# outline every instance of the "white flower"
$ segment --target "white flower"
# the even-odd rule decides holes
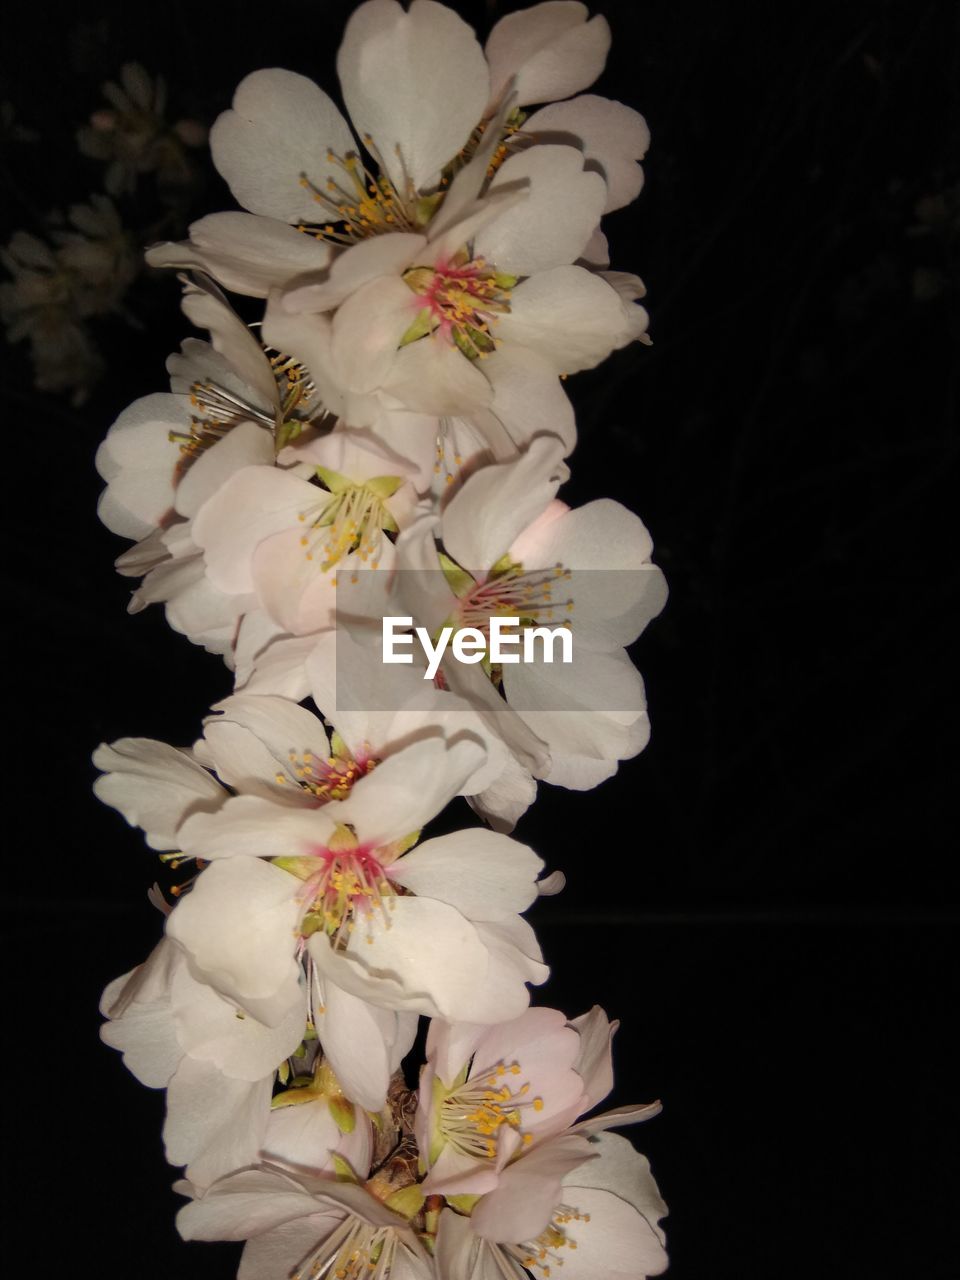
[[[601,176],[583,168],[583,155],[571,146],[536,146],[509,157],[500,167],[488,191],[479,199],[461,200],[458,186],[486,156],[479,157],[458,175],[441,210],[422,234],[406,233],[360,241],[334,260],[325,283],[295,286],[283,293],[282,306],[292,312],[331,312],[329,360],[343,389],[356,396],[379,393],[418,413],[455,414],[492,407],[510,432],[509,387],[514,379],[524,379],[529,394],[554,397],[558,376],[594,366],[634,336],[628,309],[607,282],[574,263],[589,242],[607,197]]]
[[[548,1142],[505,1171],[501,1187],[493,1196],[481,1198],[468,1218],[448,1208],[442,1214],[436,1252],[437,1269],[445,1280],[540,1280],[560,1274],[567,1280],[639,1280],[662,1273],[667,1265],[663,1233],[657,1222],[667,1212],[646,1160],[625,1139],[607,1133],[589,1141],[576,1135]],[[546,1200],[559,1178],[560,1190],[557,1200]]]
[[[308,1015],[305,992],[274,1027],[261,1024],[192,976],[185,954],[176,944],[164,939],[142,966],[107,986],[100,1009],[111,1020],[100,1029],[104,1041],[123,1052],[125,1063],[143,1084],[167,1089],[167,1110],[163,1137],[169,1162],[187,1166],[187,1176],[197,1185],[206,1185],[237,1168],[257,1161],[267,1136],[272,1088],[277,1067],[302,1041]],[[318,1164],[330,1155],[318,1152]]]
[[[448,661],[441,667],[447,686],[496,715],[499,731],[534,775],[573,789],[588,789],[615,772],[618,760],[634,755],[645,745],[649,732],[642,682],[623,649],[662,608],[667,594],[661,572],[650,563],[651,541],[639,518],[617,503],[602,499],[572,511],[554,498],[561,476],[562,442],[542,436],[515,462],[486,467],[468,479],[439,516],[426,516],[398,541],[399,573],[396,614],[409,614],[432,632],[444,623],[474,627],[488,635],[491,616],[518,616],[523,623],[569,628],[573,637],[573,663],[519,662],[488,673],[500,683],[506,704],[480,667]],[[547,745],[549,764],[540,769],[528,749],[530,732]],[[438,558],[438,541],[446,558]]]
[[[254,594],[271,618],[288,633],[302,634],[333,625],[338,571],[364,568],[389,570],[396,558],[391,537],[412,522],[417,496],[411,482],[417,473],[406,460],[353,433],[336,432],[280,454],[279,463],[296,466],[296,474],[267,464],[239,470],[205,504],[193,524],[193,539],[204,551],[205,570],[215,586],[230,595]]]
[[[259,1017],[273,1022],[296,995],[299,950],[305,947],[326,989],[334,987],[383,1009],[492,1022],[522,1010],[529,1001],[525,985],[547,977],[532,932],[519,915],[537,895],[536,876],[543,864],[529,849],[506,837],[475,828],[432,839],[410,850],[416,832],[454,797],[482,762],[484,748],[464,734],[449,742],[438,736],[420,739],[397,751],[352,784],[345,798],[309,808],[293,795],[286,804],[262,794],[265,779],[228,800],[216,813],[197,813],[179,827],[178,838],[185,853],[213,862],[167,920],[167,932],[185,946],[198,973]],[[313,784],[312,754],[305,767],[307,792]],[[349,1094],[348,1073],[334,1064]]]
[[[139,175],[155,171],[162,186],[186,182],[192,174],[184,152],[184,145],[199,147],[206,139],[206,131],[196,121],[182,120],[172,127],[165,122],[166,86],[162,76],[153,81],[142,65],[127,62],[121,69],[120,83],[108,82],[101,87],[110,107],[95,111],[88,125],[78,130],[77,139],[81,153],[107,163],[104,183],[108,194],[115,195],[134,193]]]
[[[570,1023],[555,1009],[531,1008],[511,1022],[490,1028],[432,1021],[427,1042],[427,1062],[421,1073],[416,1129],[421,1156],[429,1172],[424,1184],[425,1193],[452,1196],[485,1194],[497,1187],[503,1169],[523,1150],[563,1130],[607,1093],[611,1087],[610,1040],[615,1029],[598,1007]]]
[[[223,1179],[178,1212],[177,1227],[186,1240],[247,1240],[237,1280],[316,1280],[329,1276],[345,1280],[432,1280],[433,1268],[424,1247],[406,1219],[388,1207],[363,1186],[352,1182],[294,1177],[268,1167],[243,1171]],[[193,1189],[180,1183],[177,1189],[189,1194]]]

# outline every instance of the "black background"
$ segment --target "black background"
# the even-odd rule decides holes
[[[956,1276],[957,1077],[947,1058],[957,1014],[956,693],[958,239],[956,224],[919,233],[918,201],[944,196],[960,180],[957,9],[939,2],[652,0],[604,5],[615,39],[599,91],[642,110],[654,135],[640,201],[608,219],[614,265],[646,279],[654,347],[633,347],[568,383],[581,423],[568,502],[612,495],[638,511],[651,529],[672,599],[637,648],[651,703],[652,744],[614,779],[586,796],[546,788],[517,833],[568,875],[568,889],[533,916],[555,976],[537,998],[576,1013],[597,1001],[619,1018],[617,1102],[663,1098],[665,1113],[630,1136],[649,1156],[671,1210],[667,1225],[676,1280]],[[132,733],[190,742],[207,705],[229,689],[223,666],[167,629],[159,612],[126,617],[127,584],[110,569],[122,545],[97,524],[93,451],[121,407],[163,384],[163,359],[185,334],[174,283],[139,282],[129,304],[145,328],[109,321],[98,332],[111,372],[82,410],[33,391],[24,349],[3,348],[4,544],[6,766],[4,1204],[38,1271],[87,1266],[103,1277],[232,1276],[236,1247],[180,1244],[159,1136],[163,1098],[140,1087],[96,1037],[102,985],[143,958],[160,930],[143,894],[157,871],[139,836],[92,799],[89,754],[98,741]],[[333,60],[349,3],[209,7],[175,0],[162,6],[23,6],[6,17],[2,92],[42,142],[4,152],[8,228],[41,229],[36,212],[100,189],[100,168],[72,149],[72,132],[100,103],[98,84],[131,58],[168,77],[177,115],[212,120],[247,71],[285,65],[333,87]],[[229,193],[211,171],[194,212],[233,207]],[[499,6],[455,4],[483,33]],[[918,270],[938,275],[938,296],[917,297]]]

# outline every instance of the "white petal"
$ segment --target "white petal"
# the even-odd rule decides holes
[[[282,309],[289,313],[320,312],[334,309],[364,285],[382,276],[400,275],[418,256],[427,243],[425,236],[398,232],[365,239],[348,248],[335,259],[325,280],[321,283],[300,286],[282,294]]]
[[[576,1029],[580,1037],[580,1046],[575,1068],[583,1080],[587,1101],[587,1107],[594,1107],[612,1090],[614,1081],[611,1048],[612,1038],[619,1026],[619,1021],[610,1022],[602,1008],[594,1006],[586,1013],[570,1020],[570,1025]]]
[[[492,398],[491,387],[480,366],[466,357],[453,345],[437,335],[429,335],[400,349],[384,378],[383,389],[410,411],[441,416],[458,415],[487,406]]]
[[[517,460],[484,468],[470,477],[448,505],[443,517],[442,540],[447,553],[463,568],[473,575],[484,575],[506,553],[522,531],[544,511],[555,494],[559,483],[558,467],[564,451],[563,441],[555,437],[544,436],[533,440],[524,454]]]
[[[427,841],[402,857],[392,870],[391,877],[420,896],[428,896],[449,903],[470,920],[501,920],[524,910],[537,898],[536,877],[544,863],[528,847],[506,836],[480,828],[456,832]]]
[[[459,152],[482,117],[489,89],[486,63],[474,33],[452,10],[431,0],[415,0],[406,14],[397,0],[369,0],[355,11],[348,22],[336,63],[346,104],[359,135],[372,135],[381,159],[395,185],[405,195],[408,178],[416,188],[424,187]]]
[[[215,811],[226,800],[227,794],[211,775],[184,753],[164,743],[142,738],[123,738],[112,744],[102,744],[93,754],[93,764],[105,772],[94,784],[94,791],[98,798],[120,811],[128,822],[143,829],[151,849],[171,849],[178,847],[177,830],[185,819],[195,813]]]
[[[610,30],[605,18],[599,15],[587,21],[587,6],[567,0],[549,0],[532,7],[508,14],[495,25],[488,39],[485,50],[490,69],[491,101],[496,101],[514,75],[517,105],[558,100],[567,97],[592,84],[603,69],[611,41]]]
[[[195,1059],[205,1062],[231,1078],[254,1082],[270,1076],[286,1057],[290,1056],[303,1039],[306,1020],[306,1000],[291,1006],[290,1011],[276,1027],[270,1027],[237,1009],[236,1005],[220,996],[210,987],[194,979],[185,963],[174,975],[171,1001],[178,1039],[184,1053]]]
[[[229,859],[244,855],[255,858],[282,856],[306,856],[319,847],[324,847],[334,830],[334,823],[328,809],[309,809],[291,808],[258,796],[241,795],[231,797],[217,814],[200,814],[184,823],[178,834],[181,848],[190,855],[210,860]]]
[[[226,290],[263,299],[274,289],[302,276],[323,271],[329,266],[331,250],[329,245],[291,227],[287,222],[238,211],[228,211],[205,216],[189,227],[189,240],[182,242],[162,242],[148,249],[145,256],[150,266],[201,270],[214,277]]]
[[[403,897],[395,900],[387,921],[377,913],[359,920],[345,952],[333,952],[325,935],[315,934],[308,940],[310,953],[327,980],[362,998],[387,1007],[453,1020],[473,1020],[476,1007],[487,1000],[486,982],[490,956],[475,927],[450,906],[430,899]],[[496,1013],[481,1020],[493,1020],[500,1015]]]
[[[471,1221],[477,1234],[491,1241],[517,1242],[535,1239],[548,1225],[553,1211],[561,1199],[560,1192],[564,1177],[592,1157],[591,1145],[586,1139],[573,1135],[564,1135],[535,1146],[503,1171],[498,1188],[479,1202],[473,1212]]]
[[[317,490],[305,480],[274,467],[258,466],[244,468],[231,476],[203,506],[194,521],[193,539],[205,552],[205,562],[212,582],[224,591],[232,593],[255,591],[252,564],[255,551],[263,540],[280,531],[297,525],[299,513],[316,503]]]
[[[392,1074],[397,1064],[395,1049],[399,1030],[398,1017],[408,1019],[403,1026],[407,1029],[409,1019],[392,1011],[379,1008],[339,987],[334,981],[326,980],[323,984],[323,1005],[316,1010],[316,1025],[323,1049],[346,1096],[362,1108],[378,1113],[384,1105]]]
[[[395,361],[402,337],[415,319],[419,308],[416,296],[398,276],[381,276],[371,281],[350,296],[337,311],[333,323],[332,357],[344,386],[356,392],[371,391],[383,385]]]
[[[309,711],[284,698],[239,694],[226,698],[213,709],[218,712],[205,722],[204,739],[209,749],[211,763],[221,778],[236,791],[248,794],[252,791],[293,803],[296,797],[285,797],[283,793],[295,789],[302,800],[308,799],[300,790],[290,764],[291,752],[301,757],[308,751],[322,759],[329,753],[329,743],[322,722]],[[277,784],[277,771],[284,773],[286,782]]]
[[[214,163],[240,204],[253,212],[286,221],[325,222],[331,217],[326,205],[317,203],[311,190],[300,184],[304,175],[317,191],[325,191],[328,179],[341,180],[342,170],[328,159],[328,150],[342,157],[356,146],[349,130],[333,101],[308,78],[276,67],[251,73],[240,83],[233,98],[233,109],[220,115],[210,131],[210,145]]]
[[[524,121],[524,134],[532,136],[540,143],[566,143],[580,146],[587,161],[595,164],[606,181],[607,195],[603,212],[611,212],[633,201],[642,189],[644,178],[639,162],[645,155],[650,143],[650,134],[644,118],[637,112],[624,104],[593,95],[583,95],[566,102],[550,104]]]
[[[225,1178],[202,1197],[183,1207],[177,1215],[177,1228],[184,1240],[237,1240],[249,1238],[298,1219],[323,1215],[323,1221],[318,1227],[314,1241],[320,1241],[343,1216],[342,1212],[331,1213],[329,1206],[319,1203],[299,1181],[276,1170],[259,1169],[242,1171]]]
[[[166,933],[184,947],[198,976],[267,1025],[278,1026],[299,1001],[298,968],[294,958],[295,944],[294,930],[302,909],[295,895],[300,882],[277,867],[257,859],[240,857],[215,863],[202,872],[189,894],[182,898],[167,919]]]
[[[484,748],[477,740],[463,739],[450,743],[439,737],[418,740],[383,761],[378,767],[355,784],[349,796],[336,806],[336,821],[353,824],[360,840],[376,847],[418,831],[455,797],[484,760]]]
[[[626,320],[619,295],[603,280],[578,266],[560,266],[531,277],[512,291],[511,312],[498,320],[498,338],[533,349],[547,359],[558,373],[571,373],[595,366],[625,341]]]
[[[279,406],[278,388],[270,364],[260,344],[249,329],[227,303],[219,289],[202,276],[186,283],[181,305],[184,313],[193,324],[209,331],[213,347],[241,377],[254,394],[251,399],[255,406],[272,414]]]
[[[241,422],[224,437],[204,452],[189,469],[178,487],[176,500],[178,512],[188,517],[198,514],[201,506],[219,490],[233,474],[247,467],[272,464],[273,460],[273,445],[272,432],[253,422]],[[192,530],[195,538],[196,525]]]
[[[97,471],[109,485],[101,496],[98,511],[100,519],[113,532],[130,539],[141,539],[166,520],[172,512],[177,467],[181,459],[178,447],[169,440],[169,432],[185,430],[187,423],[186,402],[180,397],[164,392],[140,398],[125,409],[112,425],[95,458]]]
[[[665,1241],[665,1235],[657,1226],[658,1221],[667,1214],[667,1207],[651,1174],[648,1159],[635,1150],[630,1141],[618,1135],[603,1132],[593,1141],[593,1148],[600,1158],[588,1162],[568,1176],[568,1185],[594,1188],[612,1193],[629,1203],[647,1219],[661,1241]]]
[[[518,276],[528,276],[547,269],[572,263],[581,255],[600,219],[606,198],[606,187],[601,176],[584,170],[582,153],[569,146],[542,145],[533,147],[512,156],[502,165],[491,188],[491,195],[515,182],[530,181],[529,198],[514,205],[482,229],[475,238],[475,254],[495,264],[498,270]]]
[[[503,344],[484,363],[484,371],[493,389],[492,411],[503,425],[514,445],[521,449],[536,435],[551,434],[563,440],[565,455],[573,451],[577,437],[573,408],[554,367],[550,362],[530,349]]]
[[[229,1079],[213,1066],[186,1057],[168,1086],[167,1111],[163,1134],[167,1158],[172,1164],[187,1165],[187,1177],[197,1186],[206,1186],[217,1179],[257,1160],[268,1117],[272,1082],[270,1077],[254,1082]]]

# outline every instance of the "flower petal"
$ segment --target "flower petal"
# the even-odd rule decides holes
[[[145,256],[149,265],[159,268],[198,269],[212,276],[227,290],[251,297],[266,298],[272,290],[302,276],[324,271],[329,265],[331,250],[329,245],[291,227],[288,222],[239,211],[226,211],[205,216],[189,226],[188,240],[181,242],[162,242],[149,248]]]
[[[252,212],[292,223],[328,221],[331,213],[314,199],[314,191],[325,191],[328,179],[338,181],[344,176],[340,167],[328,158],[328,151],[343,157],[356,146],[349,130],[333,101],[309,79],[290,71],[274,68],[255,71],[243,79],[235,92],[232,109],[220,114],[210,131],[210,146],[214,163],[240,204]],[[300,180],[304,175],[314,187],[305,189]]]
[[[619,102],[592,95],[582,95],[568,101],[553,103],[535,113],[524,122],[524,134],[533,136],[539,143],[565,143],[580,146],[585,159],[598,167],[608,186],[603,213],[619,209],[635,199],[643,187],[644,177],[640,164],[650,144],[650,133],[644,118],[633,109]]]
[[[533,349],[549,361],[558,373],[571,373],[593,367],[628,339],[623,306],[617,293],[604,280],[577,266],[559,266],[531,277],[513,291],[510,313],[499,318],[498,338]]]
[[[93,754],[93,765],[106,772],[94,783],[94,792],[100,800],[118,810],[130,824],[142,827],[150,848],[165,850],[179,847],[178,827],[192,814],[213,812],[225,802],[227,793],[211,775],[184,752],[160,742],[143,738],[123,738],[112,744],[101,744]]]
[[[197,975],[260,1021],[274,1027],[281,1023],[299,1000],[298,967],[294,958],[294,932],[301,910],[296,894],[299,882],[292,876],[269,863],[253,858],[240,857],[213,863],[202,872],[189,894],[182,898],[167,919],[166,933],[185,948]]]
[[[487,65],[472,29],[450,9],[431,0],[415,0],[406,13],[397,0],[369,0],[351,14],[336,61],[344,99],[358,134],[373,136],[381,162],[401,194],[406,194],[408,180],[418,190],[431,181],[465,144],[482,115],[489,91]]]
[[[491,196],[515,182],[529,181],[528,199],[517,202],[479,231],[475,239],[474,253],[495,264],[499,271],[521,276],[572,263],[581,255],[601,217],[607,196],[606,187],[600,175],[584,170],[582,153],[570,146],[539,145],[513,155],[502,165],[490,190]]]
[[[390,877],[420,896],[428,896],[449,903],[470,920],[501,920],[524,910],[537,898],[536,877],[544,863],[530,848],[506,836],[481,828],[475,828],[452,833],[425,842],[401,858],[390,871]]]
[[[606,19],[599,15],[587,20],[587,6],[568,0],[550,1],[508,14],[493,27],[484,50],[490,67],[491,102],[496,102],[513,76],[517,105],[553,101],[565,98],[592,84],[603,69],[611,41],[610,31]]]

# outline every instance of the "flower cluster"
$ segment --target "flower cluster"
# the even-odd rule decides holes
[[[159,224],[186,225],[178,210],[188,201],[199,174],[188,152],[204,144],[207,130],[196,120],[182,119],[172,126],[165,121],[166,87],[162,78],[152,79],[141,65],[129,62],[121,68],[120,83],[108,82],[101,87],[109,106],[96,111],[75,138],[81,153],[104,163],[104,194],[91,194],[88,202],[49,212],[42,220],[41,235],[22,230],[15,232],[6,246],[0,246],[0,262],[11,279],[0,281],[0,319],[10,343],[27,342],[34,371],[34,385],[39,391],[69,395],[75,406],[84,403],[106,367],[97,345],[94,325],[108,316],[121,317],[135,326],[139,323],[127,303],[127,295],[143,269],[138,245],[156,238],[157,230],[139,233],[126,223],[131,211],[123,208],[123,198],[132,196],[141,177],[153,173],[157,195],[166,208]],[[14,123],[11,104],[5,103],[0,114],[0,129],[23,142],[37,139]]]
[[[97,749],[97,795],[139,828],[175,876],[162,940],[143,965],[106,988],[103,1036],[144,1084],[166,1090],[165,1151],[184,1170],[179,1228],[185,1239],[246,1240],[240,1280],[396,1280],[608,1275],[632,1280],[664,1270],[663,1205],[645,1159],[610,1129],[655,1115],[658,1104],[592,1114],[612,1087],[611,1024],[598,1006],[576,1019],[529,1001],[549,974],[525,910],[564,881],[511,833],[542,782],[585,791],[609,776],[648,739],[642,682],[625,651],[666,600],[645,526],[619,503],[601,499],[572,510],[558,497],[577,432],[562,380],[646,333],[640,279],[609,270],[601,217],[639,194],[648,131],[632,109],[585,92],[604,66],[610,29],[581,4],[550,0],[501,19],[482,48],[465,22],[435,0],[365,0],[349,20],[336,64],[349,120],[311,80],[276,68],[248,75],[210,133],[213,159],[243,209],[202,217],[184,242],[155,245],[147,260],[179,270],[185,315],[200,331],[167,360],[171,390],[138,399],[113,424],[98,452],[103,523],[135,544],[118,559],[120,572],[141,579],[130,609],[160,601],[173,628],[223,658],[235,675],[234,693],[213,707],[190,748],[130,737]],[[531,634],[552,626],[576,639],[576,679],[565,679],[546,651],[517,665],[494,658],[492,623],[511,615]],[[429,639],[458,626],[478,637],[471,663],[445,654],[386,665],[378,627],[389,615]],[[401,1068],[423,1016],[430,1020],[418,1090],[408,1090]],[[469,802],[459,829],[432,836],[424,829],[459,796]],[[228,294],[263,300],[259,323],[244,322]]]

